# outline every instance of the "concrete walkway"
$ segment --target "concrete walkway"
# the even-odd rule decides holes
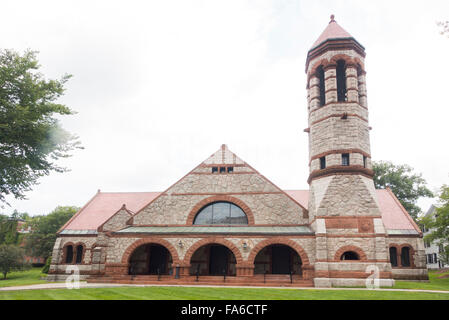
[[[390,289],[386,288],[378,289],[354,288],[334,288],[294,287],[262,287],[240,286],[227,286],[195,285],[175,285],[153,284],[117,284],[95,283],[80,282],[80,288],[98,288],[121,287],[206,287],[229,288],[242,288],[263,289],[267,288],[272,289],[306,290],[348,290],[387,291],[410,292],[440,293],[449,294],[449,291],[435,290],[411,289]],[[31,285],[6,287],[0,287],[0,291],[36,290],[49,289],[67,289],[66,284],[58,282],[59,283],[48,283]]]

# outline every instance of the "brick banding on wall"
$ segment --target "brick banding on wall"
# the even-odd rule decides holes
[[[311,123],[311,125],[314,125],[318,123],[333,117],[337,117],[340,118],[344,116],[351,117],[356,117],[362,120],[363,121],[367,122],[369,121],[365,118],[357,114],[350,114],[338,113],[340,114],[335,114],[329,115],[323,118],[317,120]]]
[[[309,165],[310,165],[313,160],[318,159],[322,157],[327,156],[333,154],[340,154],[347,153],[351,154],[356,153],[363,154],[361,155],[368,157],[366,158],[371,158],[371,155],[368,153],[360,149],[352,148],[354,149],[339,149],[331,150],[315,155],[310,158]]]
[[[355,165],[343,166],[338,165],[336,166],[330,166],[324,169],[314,170],[309,176],[308,181],[309,185],[312,180],[325,177],[332,175],[361,175],[372,179],[374,175],[374,171],[359,165]]]
[[[201,209],[207,205],[212,203],[221,201],[230,202],[236,205],[242,209],[246,215],[248,220],[248,225],[254,225],[254,216],[250,208],[241,200],[235,197],[227,195],[215,195],[202,200],[197,203],[190,212],[187,218],[186,225],[193,225],[194,220],[197,214]]]

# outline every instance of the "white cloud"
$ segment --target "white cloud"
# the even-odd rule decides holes
[[[374,159],[411,164],[434,188],[448,181],[449,150],[445,147],[448,107],[446,98],[449,40],[439,35],[434,21],[443,19],[449,8],[447,1],[421,2],[399,1],[262,1],[6,1],[2,2],[3,17],[0,21],[1,47],[19,50],[30,48],[41,51],[39,57],[44,73],[50,77],[58,77],[65,73],[74,74],[62,101],[77,111],[78,115],[62,118],[63,126],[80,137],[85,149],[62,161],[72,172],[44,177],[29,195],[27,201],[11,201],[13,208],[33,214],[47,213],[58,205],[83,205],[99,187],[105,191],[162,191],[217,149],[223,143],[279,186],[287,189],[307,187],[308,140],[303,130],[307,124],[304,64],[308,49],[327,25],[330,13],[335,13],[337,21],[366,47],[372,152]]]

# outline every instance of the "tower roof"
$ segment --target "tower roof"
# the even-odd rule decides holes
[[[354,38],[350,34],[339,25],[335,20],[335,16],[331,14],[331,19],[328,25],[321,35],[320,36],[315,42],[312,46],[312,49],[318,46],[322,43],[330,39],[337,39],[350,38]]]

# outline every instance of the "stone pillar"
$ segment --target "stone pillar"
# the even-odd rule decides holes
[[[316,76],[312,76],[309,82],[308,97],[308,101],[309,111],[311,111],[316,109],[320,107],[320,93],[319,80]]]
[[[330,64],[324,68],[325,74],[325,88],[326,104],[331,103],[338,102],[337,89],[336,69],[336,65]]]
[[[314,283],[315,287],[331,287],[331,283],[329,277],[328,254],[328,250],[326,234],[327,233],[324,219],[316,219],[316,232],[315,230],[316,237],[316,257],[314,279]]]
[[[358,88],[359,102],[362,107],[366,108],[368,107],[367,102],[367,96],[366,83],[366,79],[365,75],[366,73],[362,70],[361,70],[358,75]]]
[[[302,271],[303,275],[302,275],[304,280],[310,280],[314,279],[315,275],[315,270],[314,266],[310,265],[307,265],[302,267]]]
[[[180,270],[179,271],[180,278],[185,277],[190,275],[190,269],[191,265],[188,263],[180,263],[179,266]]]
[[[358,103],[359,102],[358,89],[358,84],[357,69],[354,65],[348,64],[346,68],[346,79],[347,97],[347,101],[350,102],[354,102]]]
[[[240,263],[241,264],[236,264],[236,276],[253,276],[254,274],[254,264],[250,264]]]

